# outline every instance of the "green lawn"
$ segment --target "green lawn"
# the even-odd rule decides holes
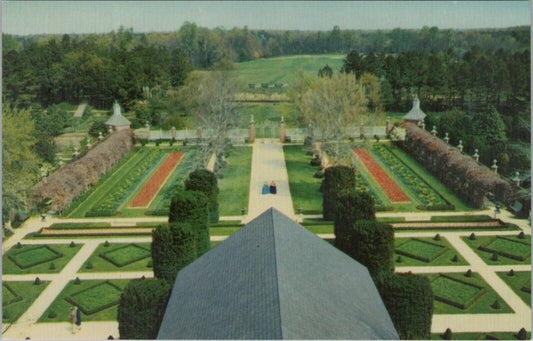
[[[289,185],[295,213],[300,206],[305,214],[322,214],[322,194],[319,190],[322,180],[313,176],[320,167],[310,165],[311,156],[306,155],[305,147],[299,146],[283,146],[289,181]]]
[[[480,297],[470,306],[464,309],[439,301],[435,299],[433,313],[436,314],[473,314],[496,313],[509,313],[514,312],[503,300],[477,273],[473,273],[471,277],[466,277],[464,273],[447,273],[446,276],[480,287],[484,289],[484,294]],[[441,295],[450,298],[460,300],[467,300],[469,294],[474,295],[479,290],[471,286],[448,280],[442,280],[437,278],[442,276],[439,274],[424,274],[431,282],[434,295]],[[501,309],[495,309],[490,306],[498,299]],[[437,279],[436,283],[432,280]]]
[[[345,55],[297,55],[295,56],[288,56],[269,58],[263,58],[241,63],[237,63],[237,70],[238,78],[243,84],[256,83],[268,83],[272,84],[276,83],[289,84],[293,79],[299,70],[303,70],[311,76],[316,76],[319,70],[327,64],[337,73],[342,66]]]
[[[105,272],[128,271],[151,271],[151,267],[146,266],[151,259],[151,243],[135,243],[138,247],[133,246],[133,244],[117,243],[111,243],[106,248],[105,243],[101,243],[79,270],[81,272]],[[114,264],[109,260],[112,260],[119,264],[126,264],[120,267]],[[88,263],[91,263],[93,267],[90,269],[86,268]],[[100,254],[105,254],[105,258],[101,257]]]
[[[21,249],[16,246],[10,249],[2,258],[3,274],[20,274],[43,273],[59,273],[63,268],[81,248],[82,244],[75,244],[73,248],[68,244],[54,244],[50,245],[22,245]],[[51,263],[55,264],[55,269],[50,269]],[[19,265],[23,265],[22,269]]]
[[[487,333],[454,333],[452,329],[452,339],[455,340],[513,340],[517,339],[516,336],[518,332],[512,333],[495,332]],[[443,334],[433,333],[435,334],[431,334],[431,340],[444,340]],[[527,339],[530,340],[531,338],[531,334],[529,331],[527,334]]]
[[[300,112],[294,103],[287,103],[273,104],[269,103],[267,104],[247,105],[242,107],[237,126],[242,129],[248,129],[249,124],[252,114],[253,116],[256,128],[256,138],[271,137],[269,136],[262,136],[260,131],[257,128],[266,122],[274,123],[277,128],[277,131],[274,136],[279,137],[279,128],[281,117],[283,116],[286,126],[291,128],[300,126],[299,125],[298,117],[300,116]]]
[[[43,281],[40,285],[35,285],[33,281],[17,282],[5,282],[4,280],[2,288],[2,323],[8,323],[15,322],[34,302],[40,294],[47,286],[50,282]]]
[[[407,266],[443,266],[466,265],[468,264],[464,259],[451,245],[443,236],[438,241],[433,238],[395,238],[395,250],[403,251],[403,255],[397,252],[396,251],[394,257],[396,267]],[[452,259],[457,254],[457,262],[453,262]],[[421,257],[431,261],[428,262],[421,260]],[[398,257],[401,257],[402,262],[398,262]],[[406,255],[411,254],[412,256]]]
[[[247,211],[248,207],[249,191],[251,168],[252,148],[248,147],[233,147],[230,151],[228,158],[226,159],[227,163],[226,167],[222,169],[223,178],[219,180],[218,184],[220,192],[218,197],[220,216],[240,216],[243,208]]]
[[[38,322],[66,322],[70,321],[69,315],[72,302],[78,302],[78,304],[83,304],[86,310],[96,310],[100,307],[111,304],[117,300],[120,296],[120,290],[124,289],[130,280],[86,280],[77,285],[71,280],[60,294],[56,298],[45,312],[40,318]],[[118,303],[98,312],[87,315],[82,312],[82,321],[116,321],[117,317]],[[50,318],[49,314],[51,310],[58,314],[55,318]]]
[[[531,236],[525,235],[525,239],[519,239],[517,235],[511,236],[504,236],[505,239],[498,238],[495,236],[476,236],[476,240],[472,240],[468,237],[462,237],[462,240],[473,249],[476,254],[482,258],[485,263],[489,265],[503,265],[526,264],[531,264],[531,257],[530,253],[531,243]],[[502,252],[511,254],[512,255],[527,255],[523,261],[515,259],[502,255]],[[491,259],[494,252],[498,252],[498,260],[495,261]],[[484,251],[479,249],[480,245],[494,251]],[[521,244],[525,242],[526,244]]]
[[[513,290],[527,305],[531,306],[531,271],[525,271],[521,272],[515,271],[512,277],[508,275],[508,272],[497,272],[498,276],[510,286]]]

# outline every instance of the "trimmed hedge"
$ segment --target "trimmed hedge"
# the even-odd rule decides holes
[[[479,246],[478,249],[482,251],[489,252],[493,253],[493,255],[500,255],[514,260],[523,261],[528,258],[531,254],[531,249],[527,250],[524,254],[520,255],[513,254],[502,250],[491,249],[489,245],[495,241],[491,239],[487,244]],[[530,243],[520,241],[515,239],[507,238],[504,236],[498,236],[495,238],[525,245],[530,247]]]
[[[336,212],[337,212],[334,223],[334,233],[336,237],[335,245],[339,247],[338,242],[347,234],[347,229],[359,220],[375,220],[375,209],[373,197],[367,192],[355,191],[355,192],[342,194],[337,197],[336,206]]]
[[[122,289],[108,280],[107,280],[86,288],[70,296],[65,297],[65,300],[71,304],[71,305],[76,306],[86,315],[90,315],[99,312],[116,305],[120,302],[118,301],[112,301],[92,309],[87,309],[81,304],[75,300],[74,296],[75,296],[85,293],[86,291],[94,289],[96,287],[103,285],[109,285],[119,291],[122,291]]]
[[[449,250],[449,248],[445,246],[420,239],[416,238],[411,238],[411,240],[415,240],[415,241],[427,244],[441,248],[439,249],[441,250],[428,257],[424,257],[419,255],[415,253],[412,253],[398,249],[395,249],[395,253],[419,260],[423,261],[424,262],[429,263],[440,256],[445,253]]]
[[[167,306],[171,291],[171,287],[166,281],[157,279],[136,279],[129,282],[121,295],[118,310],[118,319],[120,339],[156,339]]]
[[[375,282],[382,299],[397,331],[401,339],[431,339],[431,327],[433,311],[433,292],[428,278],[421,275],[407,274],[395,274],[390,271],[383,271],[373,278]]]
[[[470,286],[480,290],[464,302],[463,303],[454,301],[438,295],[436,293],[434,296],[436,300],[456,307],[461,309],[465,309],[471,306],[475,302],[482,296],[486,294],[486,289],[480,286],[464,281],[458,279],[447,275],[440,272],[439,276],[445,278],[449,280],[455,281],[464,285]],[[434,280],[438,279],[440,277],[436,277]]]
[[[81,228],[85,229],[98,228],[102,228],[111,227],[111,224],[106,222],[97,222],[95,223],[55,223],[51,224],[48,228],[53,229],[70,229]]]
[[[324,173],[324,178],[322,183],[323,203],[323,216],[324,220],[335,220],[336,212],[337,199],[341,194],[350,193],[356,190],[356,178],[355,169],[347,166],[335,166],[327,168]]]
[[[62,253],[58,252],[47,245],[38,245],[38,246],[28,249],[27,248],[15,253],[9,254],[8,257],[11,261],[21,269],[26,269],[38,265],[54,260],[60,258],[64,256]],[[15,258],[19,254],[29,252],[36,250],[42,248],[46,248],[55,255],[50,258],[45,258],[35,259],[32,263],[22,264]]]
[[[106,217],[117,216],[121,215],[121,212],[114,210],[105,210],[93,209],[85,213],[85,217]]]
[[[23,300],[24,298],[24,296],[19,295],[15,290],[8,285],[8,283],[4,282],[2,284],[5,289],[10,292],[13,297],[14,298],[8,299],[6,299],[6,296],[2,297],[2,306],[6,306]]]
[[[216,175],[212,172],[205,169],[199,169],[190,173],[188,177],[185,181],[185,186],[186,190],[191,190],[203,192],[208,198],[208,203],[209,223],[217,223],[219,219],[219,209],[218,198],[219,190]]]
[[[125,245],[103,253],[99,254],[99,256],[109,262],[118,267],[122,267],[133,263],[138,261],[149,257],[149,254],[136,256],[138,257],[131,258],[124,262],[119,264],[111,257],[107,255],[107,254],[116,252],[123,249],[133,247],[135,247],[143,250],[150,251],[150,250],[144,248],[134,243],[130,244]],[[92,269],[92,264],[91,267]]]
[[[178,222],[189,223],[193,230],[196,238],[196,250],[199,256],[210,250],[210,243],[207,204],[207,198],[203,192],[197,191],[187,190],[176,193],[174,197],[172,198],[169,210],[169,223]]]
[[[346,227],[342,234],[338,235],[335,241],[335,246],[357,261],[366,266],[372,276],[383,270],[394,270],[393,254],[394,250],[394,233],[391,225],[374,221],[366,220],[360,220]]]
[[[158,278],[164,279],[170,283],[174,283],[178,271],[185,267],[197,258],[196,241],[195,231],[191,228],[189,223],[182,223],[174,222],[169,225],[161,225],[152,231],[152,240],[151,249],[153,264],[152,262],[154,275]]]

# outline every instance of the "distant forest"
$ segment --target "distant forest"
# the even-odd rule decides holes
[[[465,30],[440,30],[436,27],[424,27],[418,30],[401,29],[369,31],[341,30],[337,25],[330,31],[284,31],[250,30],[246,27],[229,29],[209,29],[187,22],[178,31],[169,33],[134,33],[132,29],[121,28],[117,31],[104,34],[90,34],[15,36],[3,34],[3,99],[19,107],[27,107],[38,103],[44,107],[65,101],[76,103],[83,98],[89,99],[91,106],[108,108],[116,98],[127,110],[142,96],[142,87],[173,89],[183,84],[188,72],[194,69],[206,70],[258,58],[301,54],[349,54],[352,71],[368,71],[381,77],[386,110],[404,111],[408,107],[410,94],[415,91],[424,99],[432,99],[430,110],[442,110],[457,106],[467,110],[490,103],[500,108],[512,106],[507,100],[512,92],[514,97],[529,97],[529,67],[530,27],[518,27],[503,29]],[[524,110],[523,106],[512,110]]]

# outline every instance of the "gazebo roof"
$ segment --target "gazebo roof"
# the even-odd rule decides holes
[[[404,121],[411,121],[418,122],[423,121],[426,116],[426,115],[420,108],[420,102],[419,100],[416,96],[413,101],[413,106],[412,108],[403,118]]]
[[[178,273],[158,335],[158,339],[400,339],[367,269],[357,262],[274,209],[271,208]]]
[[[131,122],[121,114],[120,106],[119,106],[118,102],[115,101],[113,107],[113,114],[105,124],[106,125],[115,126],[113,127],[120,126],[127,126],[131,125]]]

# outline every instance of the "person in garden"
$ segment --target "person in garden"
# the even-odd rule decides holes
[[[274,181],[272,181],[270,185],[270,193],[272,194],[276,194],[277,192],[277,190],[276,185]]]
[[[77,327],[77,331],[80,331],[81,329],[81,311],[77,308],[79,307],[75,307],[76,313],[76,319],[75,323]]]
[[[76,330],[75,331],[76,317],[76,307],[72,306],[74,307],[71,307],[70,318],[72,329],[72,334],[74,334]]]
[[[269,186],[267,181],[265,181],[262,189],[262,193],[263,195],[271,193],[270,192]]]

